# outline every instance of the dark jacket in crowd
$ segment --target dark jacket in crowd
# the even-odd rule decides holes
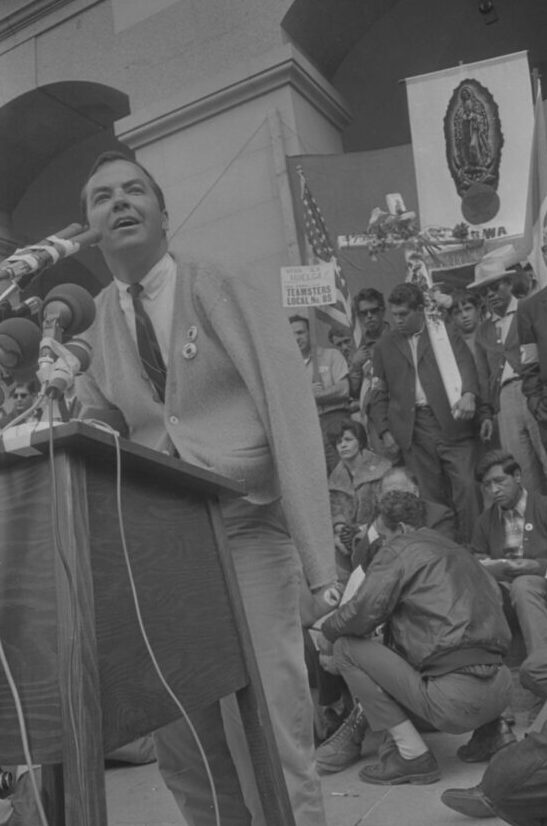
[[[523,557],[530,559],[547,559],[547,496],[529,490],[526,507],[523,540]],[[488,556],[494,559],[504,558],[505,554],[505,529],[502,512],[496,504],[492,504],[480,516],[476,524],[471,543],[472,551],[480,556]]]
[[[353,598],[328,617],[322,626],[323,633],[332,643],[340,636],[367,636],[383,623],[388,623],[392,647],[417,670],[428,675],[437,675],[455,671],[468,665],[500,663],[510,641],[510,631],[504,617],[499,586],[472,554],[427,527],[393,538],[379,550],[369,568],[365,580]]]
[[[481,389],[484,396],[483,386],[487,388],[485,399],[491,406],[494,412],[499,412],[499,400],[501,385],[501,380],[506,360],[516,373],[520,374],[521,367],[520,360],[520,346],[517,328],[516,313],[510,323],[505,343],[500,342],[495,323],[492,319],[485,319],[478,327],[475,338],[475,354]]]
[[[521,344],[526,345],[535,344],[537,348],[537,361],[523,366],[523,391],[527,398],[531,411],[540,419],[546,428],[547,408],[547,286],[520,303],[517,312],[518,333]]]
[[[406,337],[394,329],[383,334],[373,351],[374,375],[369,414],[380,436],[389,429],[401,450],[408,450],[412,440],[415,418],[415,371],[410,346]],[[455,441],[473,438],[475,430],[473,422],[454,419],[438,366],[433,351],[426,326],[419,339],[417,356],[419,377],[430,407],[446,438]],[[480,400],[478,377],[471,351],[457,332],[447,328],[454,353],[462,378],[462,393],[471,392]]]

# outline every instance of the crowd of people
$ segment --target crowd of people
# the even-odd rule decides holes
[[[465,763],[488,761],[503,750],[507,760],[494,760],[480,787],[449,790],[442,795],[446,805],[469,816],[501,816],[518,825],[545,822],[547,807],[547,462],[546,446],[547,352],[547,288],[537,292],[531,268],[508,263],[498,251],[484,256],[466,288],[434,290],[461,378],[461,397],[451,405],[426,320],[427,297],[415,283],[398,283],[386,299],[375,289],[363,289],[354,298],[354,312],[361,326],[361,342],[356,346],[349,330],[330,328],[329,340],[334,350],[321,349],[314,367],[309,339],[309,321],[298,315],[289,319],[309,371],[315,370],[312,386],[323,434],[341,604],[325,617],[305,615],[307,664],[316,700],[317,766],[322,773],[337,772],[362,759],[361,780],[375,784],[432,783],[440,777],[440,766],[420,734],[427,730],[473,734],[456,753]],[[532,739],[516,742],[512,707],[513,679],[506,663],[508,652],[520,649],[525,651],[519,670],[520,682],[538,698],[529,713]],[[337,420],[324,417],[322,403],[334,381],[326,363],[336,363]],[[535,764],[531,776],[519,771],[520,783],[514,783],[514,767],[521,753]]]

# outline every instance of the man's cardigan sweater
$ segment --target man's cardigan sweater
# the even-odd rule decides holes
[[[291,534],[300,555],[307,580],[312,589],[335,580],[332,534],[324,458],[316,408],[300,356],[283,313],[277,302],[248,277],[232,277],[213,268],[179,263],[167,373],[165,404],[154,400],[153,388],[143,369],[119,303],[116,285],[111,283],[96,299],[96,321],[84,335],[94,350],[90,370],[76,381],[76,395],[85,407],[118,407],[126,419],[131,440],[156,449],[165,449],[168,435],[182,459],[243,483],[250,501],[260,504],[273,502],[280,497]],[[185,358],[183,353],[191,326],[197,328],[195,358]]]

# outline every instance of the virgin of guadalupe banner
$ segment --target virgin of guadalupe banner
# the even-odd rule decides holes
[[[533,105],[527,52],[521,52],[406,79],[414,160],[416,173],[421,226],[438,225],[452,227],[463,222],[470,225],[470,238],[493,239],[523,234],[526,209],[527,177],[524,171],[528,169],[533,129]]]

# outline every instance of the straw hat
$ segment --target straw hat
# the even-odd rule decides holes
[[[466,289],[481,288],[502,278],[516,274],[517,270],[513,267],[518,263],[518,254],[513,245],[505,245],[495,249],[483,256],[480,262],[475,266],[474,281],[468,284]]]

